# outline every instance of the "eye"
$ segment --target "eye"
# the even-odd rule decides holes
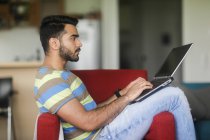
[[[73,36],[69,38],[71,39],[69,40],[73,40],[73,41],[77,38]]]
[[[70,40],[76,41],[75,40],[79,39],[79,36],[72,36],[71,35]]]

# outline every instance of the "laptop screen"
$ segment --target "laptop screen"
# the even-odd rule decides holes
[[[179,47],[173,48],[172,50],[167,57],[162,66],[156,74],[155,77],[158,77],[173,76],[173,75],[183,60],[187,53],[189,49],[192,45],[192,44],[193,43],[189,44]]]

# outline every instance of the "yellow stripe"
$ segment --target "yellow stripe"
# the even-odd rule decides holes
[[[38,87],[40,80],[41,79],[35,79],[35,87]]]
[[[89,103],[93,101],[92,97],[89,95],[85,98],[85,99],[81,101],[81,104],[84,105]]]
[[[68,123],[62,123],[62,127],[65,128],[69,128],[74,127],[74,126]]]
[[[102,128],[98,130],[97,131],[91,139],[92,140],[94,140],[100,132],[101,132]]]
[[[81,135],[77,137],[72,139],[73,140],[81,140],[86,138],[92,133],[90,132],[86,132]]]
[[[48,74],[41,79],[36,79],[35,82],[35,86],[37,86],[39,88],[45,83],[50,80],[56,78],[60,78],[61,76],[62,71],[53,71],[53,73],[49,74]]]
[[[56,94],[47,100],[44,105],[47,109],[49,109],[54,105],[63,99],[69,96],[70,96],[71,92],[69,88],[67,88],[62,91]]]
[[[81,85],[82,81],[78,78],[76,78],[72,83],[70,86],[70,89],[73,91],[79,87]]]
[[[40,107],[41,109],[42,105],[39,101],[36,101],[36,103],[39,109]]]

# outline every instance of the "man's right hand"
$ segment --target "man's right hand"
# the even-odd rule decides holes
[[[147,81],[144,79],[140,77],[135,80],[129,83],[125,88],[120,91],[121,95],[123,96],[127,96],[130,101],[130,102],[136,99],[142,92],[143,91],[146,89],[151,89],[153,85],[148,81]]]

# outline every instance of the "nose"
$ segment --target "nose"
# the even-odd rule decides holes
[[[81,43],[80,39],[77,39],[77,46],[82,47],[82,43]]]

